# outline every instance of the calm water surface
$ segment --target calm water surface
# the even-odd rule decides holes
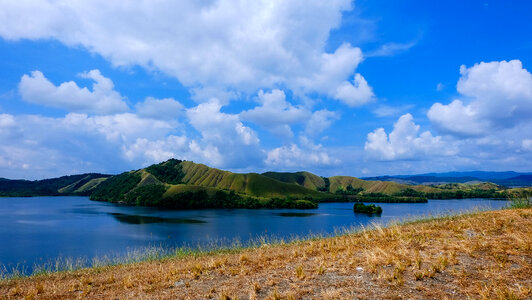
[[[382,203],[383,213],[379,216],[371,216],[352,212],[353,203],[321,203],[318,209],[309,210],[271,209],[252,210],[242,209],[232,209],[172,211],[148,208],[120,206],[103,202],[90,201],[87,197],[37,197],[33,198],[0,198],[0,265],[10,266],[21,265],[30,266],[63,257],[86,258],[125,254],[128,250],[156,245],[171,247],[189,245],[208,244],[213,241],[230,244],[236,240],[245,242],[263,235],[284,238],[314,234],[332,234],[336,229],[354,226],[366,226],[374,222],[383,223],[408,218],[432,215],[451,214],[474,209],[499,209],[507,205],[506,201],[478,199],[454,200],[431,200],[427,203],[407,204]]]

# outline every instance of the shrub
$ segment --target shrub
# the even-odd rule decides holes
[[[184,175],[181,164],[181,160],[174,159],[170,159],[166,161],[159,164],[155,164],[145,169],[163,183],[176,184],[182,183],[182,178],[183,180]]]
[[[366,205],[362,203],[355,203],[353,208],[354,210],[354,212],[372,214],[381,214],[382,212],[382,208],[373,204]]]
[[[511,194],[507,199],[511,202],[510,207],[511,208],[528,208],[532,207],[532,198],[531,200],[532,195],[532,191],[521,191],[523,192],[519,192]]]
[[[136,187],[141,180],[141,176],[139,174],[128,172],[124,172],[124,173],[111,177],[100,184],[98,186],[91,195],[90,198],[92,200],[114,202],[125,201],[125,197],[126,193]]]

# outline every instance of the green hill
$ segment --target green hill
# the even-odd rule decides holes
[[[274,207],[312,208],[317,206],[316,202],[329,196],[325,194],[296,184],[283,182],[255,173],[240,174],[221,170],[192,162],[170,159],[170,160],[138,170],[123,173],[112,177],[95,189],[90,198],[94,200],[123,203],[134,205],[159,206],[177,208],[192,208],[223,207],[230,208],[245,207],[249,208]]]
[[[436,185],[414,185],[402,184],[391,181],[370,181],[348,176],[335,176],[327,178],[318,176],[308,172],[296,172],[292,173],[282,172],[267,172],[262,175],[287,183],[297,184],[318,191],[328,192],[329,194],[342,195],[346,201],[391,202],[413,202],[426,201],[427,198],[431,199],[494,198],[505,198],[510,190],[506,190],[502,187],[490,182],[484,182],[472,184],[458,183],[452,183]]]
[[[32,181],[26,180],[13,180],[2,178],[0,178],[0,197],[20,197],[43,196],[79,195],[90,195],[94,189],[112,175],[107,175],[95,173],[89,173],[87,174],[73,175],[56,178]]]
[[[263,175],[277,180],[282,182],[289,183],[294,183],[307,188],[318,191],[326,186],[326,181],[324,178],[309,172],[297,172],[293,173],[283,172],[267,172],[262,174]]]
[[[268,172],[261,174],[263,175],[287,183],[297,184],[316,191],[322,190],[327,187],[326,192],[334,193],[339,190],[345,190],[349,185],[356,189],[361,187],[365,193],[382,193],[391,195],[405,189],[410,188],[422,192],[434,192],[437,190],[428,186],[413,186],[387,181],[367,181],[355,177],[345,176],[335,176],[326,178],[307,172],[284,173],[278,172]]]

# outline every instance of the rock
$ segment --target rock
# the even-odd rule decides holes
[[[359,272],[363,272],[364,270],[362,267],[358,266],[357,268],[356,266],[356,271]]]
[[[182,280],[178,281],[177,281],[172,285],[175,287],[180,287],[185,285],[184,281]]]

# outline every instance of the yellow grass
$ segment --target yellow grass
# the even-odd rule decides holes
[[[89,269],[0,281],[0,295],[8,299],[55,299],[68,298],[123,299],[143,298],[148,299],[335,299],[504,299],[530,299],[532,295],[532,209],[516,209],[479,213],[372,229],[353,234],[299,242],[287,245],[265,245],[259,248],[243,250],[236,253],[193,256],[117,266]]]

